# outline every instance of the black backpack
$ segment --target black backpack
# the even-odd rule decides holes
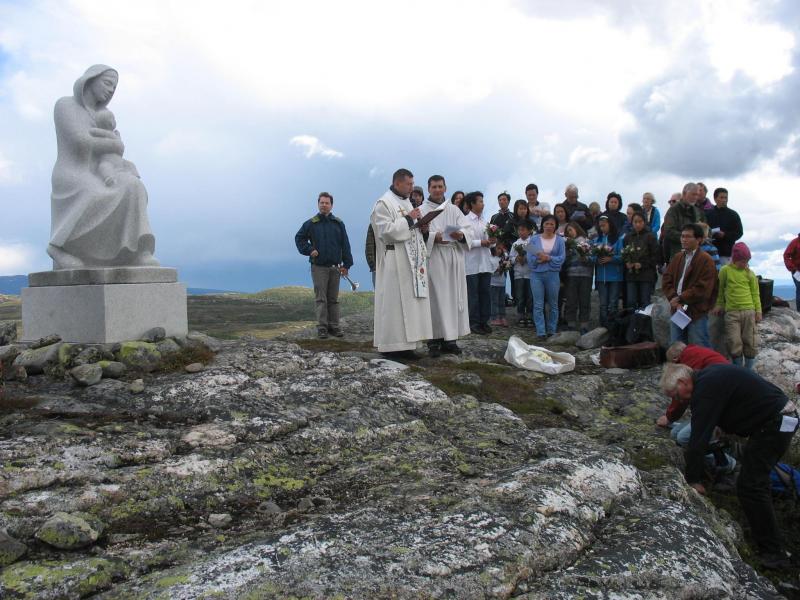
[[[637,314],[634,309],[624,309],[609,316],[607,328],[609,332],[609,339],[605,345],[610,346],[620,346],[636,344],[642,342],[654,341],[652,330],[652,325],[650,316],[642,314]]]

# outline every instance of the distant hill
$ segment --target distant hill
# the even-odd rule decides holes
[[[28,286],[28,277],[25,275],[17,275],[13,276],[0,276],[0,294],[19,295],[22,288]]]
[[[20,295],[22,288],[27,287],[28,283],[28,277],[24,275],[17,275],[13,276],[0,276],[0,294],[9,295]],[[189,287],[186,292],[190,295],[199,295],[216,294],[231,293],[231,290],[225,290],[205,288],[195,288]]]

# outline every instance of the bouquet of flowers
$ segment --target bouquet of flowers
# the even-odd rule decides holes
[[[500,257],[500,261],[497,269],[495,272],[498,274],[503,274],[511,271],[513,265],[511,260],[509,256],[505,253]]]
[[[597,258],[609,257],[613,257],[614,253],[613,247],[607,244],[594,244],[591,249],[591,254]]]
[[[522,243],[517,243],[513,245],[513,250],[516,250],[517,263],[523,264],[527,257],[527,248],[526,244]]]
[[[624,263],[639,263],[641,258],[641,253],[639,248],[631,244],[632,245],[625,246],[621,251],[621,256]],[[633,270],[638,271],[639,269],[634,267]]]
[[[502,228],[495,224],[490,223],[486,227],[485,231],[488,238],[500,239],[503,235],[503,231]]]
[[[590,254],[592,246],[587,240],[579,240],[572,238],[567,238],[566,241],[567,252],[576,254],[580,258],[585,258]]]

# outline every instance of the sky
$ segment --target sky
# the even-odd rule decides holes
[[[0,1],[0,276],[49,270],[50,178],[56,155],[52,108],[90,64],[101,63],[117,68],[121,80],[111,104],[129,159],[136,164],[149,195],[149,213],[160,263],[179,268],[180,279],[195,287],[252,291],[283,284],[310,285],[307,260],[296,251],[293,238],[303,221],[314,215],[319,191],[334,194],[334,211],[347,225],[355,260],[352,277],[370,287],[363,249],[370,210],[398,167],[410,168],[422,186],[433,173],[445,175],[449,192],[482,190],[492,213],[500,191],[522,199],[526,183],[538,183],[541,200],[556,204],[569,183],[577,184],[582,202],[604,202],[609,190],[621,193],[625,205],[652,191],[663,216],[670,195],[691,180],[729,189],[730,206],[741,214],[755,272],[781,281],[790,279],[781,258],[784,247],[800,232],[800,48],[800,4],[794,1],[584,0],[409,0],[399,3],[377,0],[229,0],[225,2],[126,0]]]

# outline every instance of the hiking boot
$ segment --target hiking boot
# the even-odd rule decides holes
[[[442,349],[439,343],[428,344],[428,353],[430,358],[438,358],[442,353]]]
[[[327,329],[321,328],[319,329],[318,330],[318,338],[321,339],[326,339],[329,337]]]
[[[492,333],[492,329],[488,324],[480,325],[481,333],[485,334],[489,334]]]
[[[446,342],[442,344],[441,348],[441,352],[443,353],[457,355],[461,355],[462,351],[455,341],[449,341],[451,342]]]
[[[344,337],[344,332],[340,329],[329,329],[329,334],[335,337],[339,338]]]

